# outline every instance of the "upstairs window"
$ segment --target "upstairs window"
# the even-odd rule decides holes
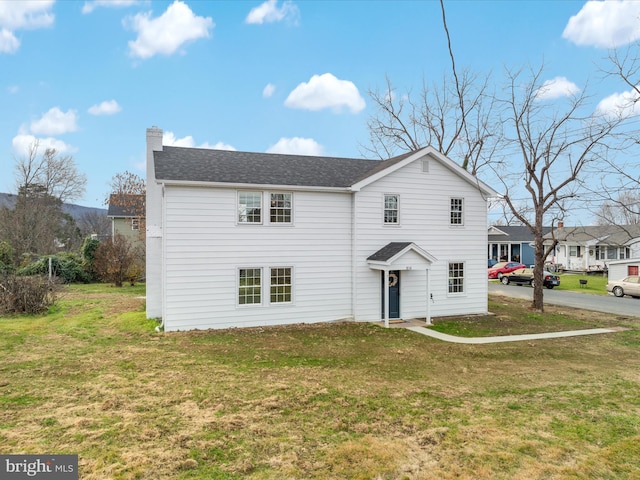
[[[450,225],[463,225],[463,198],[450,198]]]
[[[395,194],[384,194],[384,224],[399,224],[399,195]]]
[[[132,218],[131,221],[131,229],[135,231],[138,231],[139,229],[139,218]]]
[[[253,224],[262,222],[261,212],[262,208],[262,192],[238,192],[238,222],[245,224]]]
[[[270,223],[292,223],[292,193],[270,193]]]

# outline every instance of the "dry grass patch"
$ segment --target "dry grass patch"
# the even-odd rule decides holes
[[[558,339],[518,344],[450,345],[401,329],[386,329],[367,324],[321,324],[255,329],[158,334],[153,322],[145,321],[140,289],[72,286],[61,305],[47,317],[0,318],[0,443],[12,453],[78,453],[82,479],[336,479],[349,478],[396,479],[627,478],[640,477],[638,442],[640,435],[640,334],[635,320],[597,317],[581,312],[548,312],[542,320],[522,317],[523,305],[500,298],[491,301],[503,305],[499,320],[459,319],[473,329],[513,331],[539,327],[539,322],[552,329],[620,325],[632,330],[612,335]]]

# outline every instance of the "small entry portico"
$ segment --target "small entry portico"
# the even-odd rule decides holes
[[[381,271],[382,294],[381,299],[381,313],[385,323],[385,327],[389,327],[389,319],[398,319],[402,317],[402,306],[401,302],[402,286],[408,280],[402,276],[402,271],[424,270],[426,278],[426,291],[423,292],[426,323],[430,324],[429,302],[430,298],[429,271],[436,258],[412,242],[391,242],[367,258],[368,268]],[[401,284],[400,278],[404,278]]]

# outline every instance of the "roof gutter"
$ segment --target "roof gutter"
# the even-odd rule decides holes
[[[234,189],[260,189],[283,190],[308,191],[325,192],[338,192],[351,193],[351,187],[335,187],[317,186],[295,185],[269,184],[254,184],[242,183],[220,182],[187,181],[185,180],[157,180],[158,183],[164,186],[178,186],[201,187],[214,187]]]

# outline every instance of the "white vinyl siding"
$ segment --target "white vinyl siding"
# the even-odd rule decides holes
[[[460,178],[439,162],[431,160],[428,175],[422,173],[422,158],[365,187],[355,194],[354,203],[354,248],[355,262],[354,285],[355,295],[354,315],[357,320],[380,321],[381,303],[380,273],[367,265],[366,258],[391,242],[412,242],[436,258],[427,271],[425,267],[401,271],[400,306],[403,318],[424,318],[427,308],[427,295],[433,295],[429,300],[429,311],[432,316],[443,316],[457,314],[482,314],[487,312],[486,253],[487,245],[487,227],[486,202],[476,187]],[[401,192],[401,225],[396,228],[385,227],[381,222],[381,198],[390,192]],[[464,262],[465,268],[464,291],[465,302],[459,302],[460,295],[450,295],[448,291],[448,261]],[[458,198],[464,198],[464,228],[450,228],[451,206],[451,192],[459,192]],[[419,259],[408,256],[407,263]]]
[[[167,331],[177,330],[255,326],[342,320],[352,318],[351,297],[351,197],[349,193],[294,191],[296,225],[283,231],[282,225],[252,224],[237,226],[237,191],[230,188],[203,188],[168,186],[166,190],[165,267],[166,296],[165,327]],[[262,304],[249,306],[238,304],[238,272],[239,268],[262,268]],[[291,302],[274,303],[270,302],[271,268],[291,267],[292,292]]]

